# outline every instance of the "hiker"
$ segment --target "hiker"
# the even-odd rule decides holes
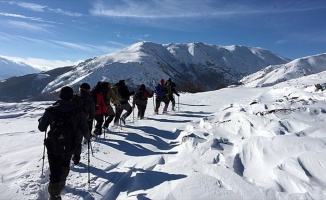
[[[74,150],[79,141],[78,134],[82,134],[88,141],[90,137],[89,131],[86,119],[82,110],[78,108],[78,106],[75,102],[71,101],[73,97],[73,89],[68,86],[63,86],[60,91],[60,100],[56,101],[53,105],[45,109],[43,116],[39,120],[38,129],[42,132],[46,131],[49,125],[50,129],[44,143],[47,149],[48,159],[50,171],[48,188],[49,198],[53,200],[57,199],[61,199],[60,195],[61,191],[65,185],[66,179],[69,173],[70,167],[70,161]]]
[[[111,102],[118,106],[119,107],[121,107],[120,101],[118,97],[115,93],[111,87],[111,85],[108,81],[108,87],[106,99],[107,111],[107,115],[105,117],[105,121],[103,125],[104,130],[105,129],[108,129],[109,125],[113,120],[115,116],[115,113],[111,105]]]
[[[79,88],[79,94],[75,95],[74,96],[72,100],[73,101],[81,101],[82,105],[80,105],[82,109],[87,120],[89,131],[90,135],[92,131],[93,122],[95,115],[95,106],[94,101],[90,93],[91,89],[90,85],[87,83],[82,83]],[[76,148],[73,155],[72,159],[75,165],[79,164],[82,147],[82,145],[81,145],[83,137],[82,136],[78,139],[80,139],[80,143],[77,144],[79,144]],[[86,138],[84,141],[85,145],[87,143]]]
[[[138,111],[138,118],[143,119],[146,110],[148,98],[154,97],[153,96],[153,94],[154,92],[149,93],[146,89],[146,86],[143,84],[142,83],[139,89],[134,96],[133,101],[133,108],[134,108],[136,104]]]
[[[175,90],[176,84],[173,82],[172,81],[170,77],[166,82],[165,84],[167,87],[168,95],[167,93],[169,100],[170,101],[172,102],[172,106],[171,110],[174,111],[175,111],[175,99],[173,94],[175,94],[179,97],[180,96],[176,90],[176,88]]]
[[[126,119],[132,112],[132,108],[128,101],[129,101],[130,97],[131,96],[135,94],[135,93],[133,90],[131,93],[125,83],[125,80],[120,80],[119,82],[115,84],[114,89],[115,93],[119,96],[121,106],[115,105],[116,113],[115,117],[114,122],[115,125],[119,125],[119,119],[125,124]],[[123,110],[126,110],[126,114],[125,112],[121,117]]]
[[[94,118],[96,121],[95,127],[93,132],[95,136],[98,136],[102,134],[102,126],[104,121],[104,117],[107,116],[108,116],[108,108],[106,104],[106,101],[104,101],[108,98],[106,97],[109,85],[108,82],[105,82],[99,81],[96,86],[92,89],[91,93],[94,101],[95,101],[95,118]]]
[[[167,109],[169,104],[169,100],[166,94],[167,94],[167,88],[165,84],[164,83],[164,79],[160,79],[160,81],[158,85],[157,85],[155,89],[156,97],[156,101],[155,99],[156,104],[155,111],[154,109],[155,114],[158,114],[158,110],[161,104],[161,102],[165,102],[163,103],[165,104],[163,109],[163,113],[167,113]]]

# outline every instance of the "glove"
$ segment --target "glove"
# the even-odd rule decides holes
[[[177,94],[175,95],[179,96],[181,95]]]

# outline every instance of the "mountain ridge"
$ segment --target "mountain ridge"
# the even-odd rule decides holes
[[[17,62],[13,60],[3,57],[0,56],[0,81],[3,80],[16,76],[22,76],[27,74],[31,74],[40,72],[41,70],[35,68],[22,62]]]
[[[133,90],[137,90],[140,84],[145,84],[150,90],[154,90],[154,85],[162,78],[164,79],[171,78],[176,82],[178,91],[188,92],[198,92],[214,90],[222,88],[232,84],[237,84],[240,79],[246,76],[273,64],[284,64],[289,62],[290,60],[272,52],[258,47],[248,47],[239,45],[225,46],[202,43],[181,43],[159,44],[147,41],[143,41],[134,44],[119,51],[88,59],[82,62],[54,78],[44,86],[38,97],[52,93],[56,93],[63,85],[71,85],[76,91],[80,83],[87,82],[93,87],[100,79],[115,83],[122,79],[126,81],[127,85]],[[0,94],[7,95],[2,93],[2,86],[0,83]],[[16,99],[14,100],[21,100],[24,98]]]

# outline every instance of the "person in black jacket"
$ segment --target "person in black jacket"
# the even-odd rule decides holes
[[[133,108],[134,108],[136,104],[138,111],[138,118],[143,119],[146,110],[148,98],[154,97],[153,96],[153,94],[154,92],[149,93],[146,89],[146,86],[143,84],[142,83],[139,89],[134,96],[133,101]]]
[[[166,82],[166,86],[167,88],[169,101],[173,102],[172,103],[172,110],[175,111],[175,99],[173,94],[177,94],[175,95],[180,96],[176,90],[176,88],[175,90],[176,84],[173,82],[172,81],[170,77]]]
[[[78,99],[79,97],[82,101],[82,105],[81,106],[87,120],[89,130],[90,134],[92,132],[93,122],[95,115],[95,103],[90,93],[91,89],[90,85],[87,83],[82,83],[79,88],[79,93],[77,96]],[[82,147],[81,143],[83,138],[82,135],[79,135],[80,142],[78,144],[74,152],[72,159],[75,165],[79,164]],[[86,140],[83,142],[86,143]]]
[[[76,143],[80,142],[76,135],[81,134],[88,140],[90,139],[90,134],[87,123],[86,118],[83,112],[75,102],[71,101],[73,97],[73,88],[66,86],[61,88],[60,93],[60,100],[57,101],[51,106],[46,109],[43,115],[39,120],[38,129],[42,132],[46,131],[50,124],[50,131],[48,132],[48,136],[45,141],[45,145],[47,149],[48,158],[50,171],[49,180],[48,190],[50,199],[61,199],[60,195],[61,191],[65,185],[66,179],[69,173],[70,167],[70,162]],[[73,140],[70,144],[70,146],[63,149],[69,149],[67,153],[62,154],[55,151],[60,148],[54,144],[58,143],[53,142],[54,138],[52,134],[56,131],[55,127],[58,126],[56,123],[52,123],[57,120],[57,113],[69,113],[69,121],[71,125],[71,130],[75,130],[65,134],[71,135]]]
[[[135,94],[135,93],[133,90],[131,93],[125,83],[125,80],[120,80],[119,82],[115,84],[115,88],[116,87],[119,94],[118,95],[120,99],[120,104],[121,106],[116,105],[115,107],[116,111],[115,119],[114,120],[114,124],[117,125],[119,124],[119,119],[125,124],[126,119],[132,112],[132,108],[128,101],[129,101],[130,97],[131,96]],[[126,110],[126,114],[125,112],[121,117],[123,110]]]

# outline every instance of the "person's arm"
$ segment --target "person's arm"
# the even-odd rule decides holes
[[[81,112],[79,112],[77,116],[78,117],[79,125],[79,129],[81,133],[87,141],[88,140],[91,138],[89,130],[87,121],[83,113]]]
[[[46,131],[46,130],[50,123],[50,112],[47,110],[46,110],[43,115],[39,120],[39,122],[38,129],[42,132]]]

